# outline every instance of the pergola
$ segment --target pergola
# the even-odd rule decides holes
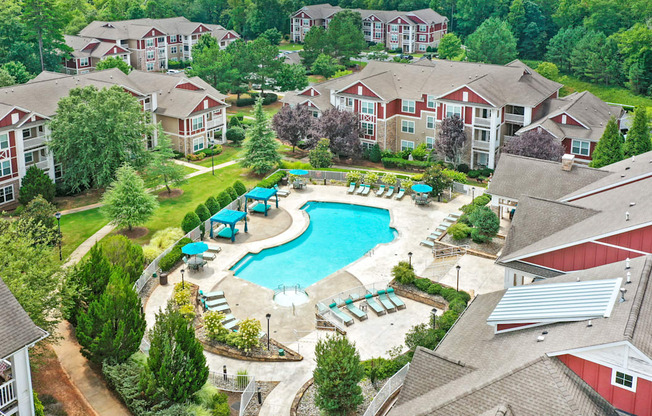
[[[247,212],[247,207],[249,199],[260,201],[264,201],[255,206],[252,210],[256,212],[264,212],[266,217],[269,206],[267,203],[271,197],[275,196],[276,209],[278,206],[278,197],[277,190],[273,188],[265,188],[257,187],[245,194],[246,201],[245,202],[245,212]],[[262,204],[262,208],[260,207]]]
[[[230,237],[233,243],[235,240],[235,235],[239,230],[235,229],[236,223],[244,219],[245,225],[244,232],[248,232],[247,221],[247,213],[243,211],[239,211],[224,209],[219,212],[210,218],[210,222],[211,226],[210,231],[210,237],[213,238],[213,223],[217,222],[228,226],[218,233],[218,236],[223,237]],[[226,230],[230,231],[230,235],[227,234]]]

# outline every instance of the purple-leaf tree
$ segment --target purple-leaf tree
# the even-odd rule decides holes
[[[444,118],[438,130],[438,136],[434,144],[434,149],[440,157],[446,160],[452,160],[455,164],[459,164],[467,138],[464,129],[464,123],[459,116],[454,116],[452,117]]]
[[[301,141],[307,139],[311,131],[314,118],[311,111],[304,105],[297,105],[293,107],[287,105],[282,107],[278,113],[273,116],[272,121],[272,127],[276,133],[277,138],[283,142],[292,146],[292,150],[294,153],[296,145]]]
[[[361,135],[359,117],[354,113],[336,109],[331,109],[324,112],[321,117],[316,120],[312,136],[316,139],[315,142],[320,138],[326,138],[330,140],[330,151],[341,157],[358,157],[361,153],[361,147],[359,139]]]
[[[546,131],[542,129],[533,129],[513,138],[503,146],[503,151],[507,153],[546,160],[559,161],[565,152],[563,147],[556,138]]]

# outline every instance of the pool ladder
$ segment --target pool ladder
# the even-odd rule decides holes
[[[301,288],[300,284],[292,285],[293,286],[288,286],[284,284],[280,284],[276,290],[275,288],[275,294],[284,293],[284,294],[288,291],[294,291],[294,293],[302,292],[306,292]]]

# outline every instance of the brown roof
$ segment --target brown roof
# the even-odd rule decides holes
[[[136,19],[117,21],[94,21],[81,30],[79,35],[83,37],[120,40],[123,39],[139,39],[147,36],[150,29],[155,28],[168,35],[190,35],[201,25],[213,30],[225,30],[221,25],[205,24],[198,22],[192,22],[184,17],[175,17],[173,18],[151,19],[150,18]]]
[[[73,57],[89,57],[102,58],[107,55],[116,55],[111,53],[111,49],[117,46],[122,49],[129,50],[126,48],[111,42],[105,42],[95,39],[76,36],[64,35],[65,43],[73,49],[72,54]],[[90,42],[95,44],[93,48],[88,50],[83,50]],[[122,54],[125,52],[119,52],[116,54]]]
[[[26,346],[28,346],[45,337],[47,333],[35,325],[13,295],[2,279],[0,277],[0,358],[5,358]]]

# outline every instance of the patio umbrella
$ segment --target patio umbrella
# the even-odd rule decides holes
[[[208,247],[206,243],[202,242],[196,242],[194,243],[189,243],[182,247],[182,253],[188,255],[195,255],[203,253],[207,251]]]
[[[303,176],[308,174],[309,173],[307,170],[299,169],[294,169],[289,171],[289,173],[292,175],[299,176]]]
[[[414,191],[418,193],[428,193],[432,191],[434,189],[430,186],[425,184],[416,184],[411,187],[411,189]]]

